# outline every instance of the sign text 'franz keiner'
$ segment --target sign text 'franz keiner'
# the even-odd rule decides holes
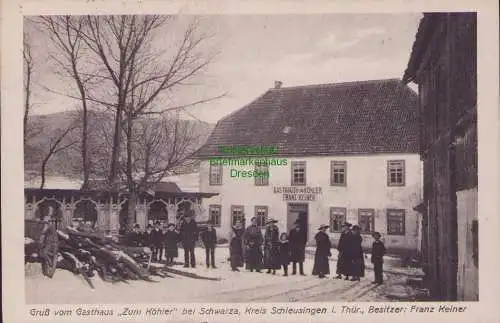
[[[316,201],[316,196],[322,193],[322,187],[297,187],[291,186],[287,187],[283,187],[277,186],[279,187],[273,187],[273,193],[278,194],[283,194],[283,201]]]

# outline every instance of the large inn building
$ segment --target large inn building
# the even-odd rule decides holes
[[[289,230],[297,218],[307,227],[308,239],[311,244],[318,226],[325,223],[330,224],[330,235],[334,244],[339,240],[341,224],[345,221],[362,226],[365,247],[371,246],[372,240],[370,233],[375,230],[382,233],[389,248],[412,251],[420,248],[420,214],[413,210],[422,200],[422,165],[418,152],[419,125],[416,93],[398,79],[390,79],[334,84],[288,87],[282,87],[280,82],[246,106],[220,120],[206,143],[200,150],[200,191],[220,194],[203,200],[203,206],[218,229],[221,238],[230,238],[231,226],[244,217],[247,226],[254,215],[262,226],[269,217],[277,219],[280,231]],[[277,147],[277,152],[268,158],[287,161],[278,165],[239,166],[210,162],[219,157],[229,158],[221,152],[220,146]],[[231,177],[231,169],[246,171],[269,171],[269,177]],[[240,154],[235,159],[249,158]]]

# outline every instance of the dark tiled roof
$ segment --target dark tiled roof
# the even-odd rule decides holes
[[[389,79],[331,84],[289,87],[269,90],[250,104],[219,121],[207,142],[198,152],[200,159],[218,155],[218,149],[220,145],[276,146],[279,151],[278,155],[323,155],[379,153],[418,153],[418,123],[417,94],[398,79]],[[289,131],[283,131],[287,127]]]

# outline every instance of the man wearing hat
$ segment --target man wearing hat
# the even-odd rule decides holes
[[[190,264],[192,268],[196,268],[195,250],[195,245],[199,234],[199,230],[197,225],[195,221],[194,221],[190,212],[184,214],[184,219],[180,227],[180,236],[184,251],[184,267],[188,268]]]
[[[276,224],[278,221],[274,219],[269,219],[266,223],[266,229],[264,237],[264,266],[267,270],[267,273],[271,273],[275,274],[276,270],[281,268],[281,265],[279,255],[279,230]]]
[[[299,264],[299,274],[304,276],[303,263],[305,259],[305,249],[307,241],[307,237],[306,234],[300,225],[299,220],[294,222],[294,226],[289,234],[289,241],[291,254],[290,255],[290,260],[292,263],[292,275],[296,275],[296,271],[297,263]]]
[[[336,271],[337,276],[334,278],[341,279],[343,274],[345,276],[345,280],[349,280],[349,265],[351,261],[350,256],[352,254],[350,251],[352,238],[352,234],[351,229],[352,225],[346,221],[342,226],[342,232],[339,239],[337,248],[338,252],[337,266]]]
[[[153,226],[150,224],[148,224],[144,233],[143,234],[143,246],[148,247],[153,251],[154,250],[153,237]]]
[[[152,231],[151,236],[151,241],[154,248],[153,249],[153,256],[152,258],[157,261],[161,261],[162,259],[163,247],[162,249],[163,235],[161,228],[161,222],[156,220],[154,228]]]
[[[329,262],[329,258],[331,255],[331,244],[330,239],[325,230],[330,226],[326,225],[322,225],[317,229],[319,230],[315,237],[316,244],[316,248],[314,265],[312,274],[316,275],[320,278],[324,278],[325,276],[330,274]]]
[[[246,262],[249,270],[252,272],[256,269],[256,272],[261,272],[262,262],[262,251],[261,249],[263,241],[264,240],[262,234],[261,229],[257,226],[257,222],[255,216],[251,220],[251,224],[245,231],[243,239],[246,250],[245,255]]]
[[[206,257],[205,259],[207,268],[216,268],[215,263],[215,251],[217,240],[217,234],[212,223],[209,223],[206,230],[201,233],[201,239],[204,245],[205,249]]]

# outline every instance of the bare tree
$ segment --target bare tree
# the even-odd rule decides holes
[[[72,131],[76,129],[76,122],[73,122],[64,129],[56,131],[52,138],[50,140],[48,150],[45,154],[41,162],[40,171],[41,179],[41,183],[40,188],[43,189],[45,185],[46,175],[46,170],[48,163],[52,157],[58,153],[75,145],[79,141],[73,140],[65,140]]]
[[[81,142],[80,151],[82,160],[83,178],[82,189],[88,189],[90,173],[91,173],[91,157],[89,153],[88,146],[89,131],[88,130],[88,111],[87,86],[96,79],[93,74],[89,72],[83,72],[90,67],[82,60],[86,55],[86,49],[82,40],[81,31],[84,27],[84,19],[80,16],[70,16],[42,16],[40,19],[41,25],[47,32],[52,45],[56,48],[57,52],[51,55],[51,59],[55,64],[63,77],[69,77],[74,80],[78,93],[78,98],[81,102]]]
[[[32,50],[28,35],[24,32],[23,45],[24,85],[24,105],[23,126],[24,144],[26,145],[28,134],[28,122],[31,105],[30,101],[32,92],[32,84],[33,82],[32,77],[34,65],[32,54]]]

